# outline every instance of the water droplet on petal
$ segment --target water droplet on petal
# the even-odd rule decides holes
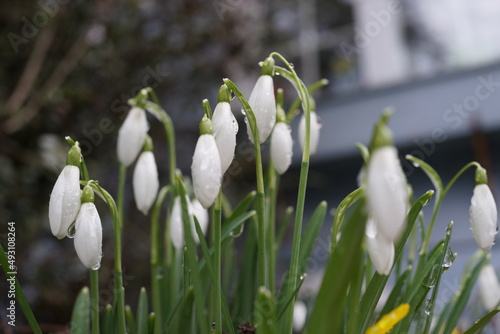
[[[73,224],[68,228],[67,233],[67,237],[71,239],[74,238],[76,229],[75,230],[75,225],[77,224]]]
[[[92,270],[98,270],[100,267],[101,266],[100,261],[92,267]]]
[[[417,168],[420,168],[420,164],[416,162],[412,162],[412,165]]]

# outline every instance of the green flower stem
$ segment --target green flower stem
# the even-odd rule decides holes
[[[218,197],[215,206],[215,220],[213,221],[214,229],[214,255],[215,277],[215,316],[216,314],[215,323],[215,329],[217,334],[222,334],[222,314],[221,312],[222,308],[221,273],[221,231],[222,217],[221,213],[222,199],[222,190],[219,190]]]
[[[115,274],[115,285],[114,289],[115,303],[115,309],[118,319],[118,329],[120,334],[126,334],[124,299],[124,294],[122,272],[121,249],[121,224],[120,217],[116,203],[110,194],[96,182],[89,182],[89,183],[97,194],[106,202],[112,214],[114,229]],[[81,181],[82,184],[88,184],[85,182]]]
[[[121,233],[121,228],[123,228],[123,211],[124,193],[126,178],[126,172],[127,167],[125,165],[121,164],[120,163],[119,172],[119,182],[118,186],[117,205],[118,213],[120,225],[120,235]]]
[[[98,270],[94,270],[90,269],[91,300],[91,316],[92,330],[92,334],[99,334],[100,329],[99,324],[99,279]]]
[[[267,218],[268,228],[267,234],[268,240],[268,245],[269,271],[269,292],[273,295],[275,291],[275,280],[276,270],[275,272],[277,250],[275,224],[275,216],[277,195],[277,191],[280,177],[277,173],[271,160],[270,160],[269,164],[268,177],[268,188],[267,195],[268,199],[265,201],[268,205],[268,220]]]
[[[481,167],[479,163],[473,161],[464,166],[459,172],[457,172],[450,182],[447,185],[436,200],[431,219],[429,226],[426,232],[425,238],[422,244],[420,255],[426,254],[427,252],[430,240],[437,216],[438,213],[443,200],[447,193],[450,189],[455,183],[462,174],[467,170],[472,167],[476,167],[477,168]]]
[[[9,262],[6,254],[1,244],[0,245],[0,265],[4,271],[9,280],[15,279],[15,295],[16,299],[20,306],[24,314],[26,319],[34,334],[43,334],[34,315],[24,294],[22,290],[18,280],[16,274],[9,271]]]
[[[296,213],[294,227],[290,268],[290,282],[286,297],[292,296],[297,284],[299,268],[300,242],[304,209],[306,192],[307,181],[309,165],[310,149],[310,103],[308,91],[304,84],[299,78],[294,69],[286,59],[278,53],[274,52],[269,56],[279,58],[288,68],[292,74],[292,78],[299,92],[300,99],[301,99],[305,117],[305,142],[302,159],[300,174]],[[286,313],[284,334],[292,333],[293,308],[289,307]]]
[[[154,313],[158,315],[160,319],[165,313],[162,306],[160,281],[163,276],[161,257],[160,237],[159,220],[160,211],[163,202],[170,189],[170,186],[164,186],[159,192],[152,211],[151,218],[151,257],[150,259],[151,269],[153,308]],[[154,333],[158,334],[164,332],[163,326],[164,322],[160,320],[155,323],[155,328]]]
[[[258,130],[255,115],[252,109],[244,96],[234,83],[227,78],[222,80],[227,86],[236,96],[245,110],[252,133],[254,144],[256,167],[257,191],[257,203],[258,225],[258,269],[258,282],[260,286],[268,287],[267,280],[266,248],[266,244],[265,203],[265,196],[263,170],[262,164],[261,149],[259,139]]]
[[[148,101],[145,105],[147,110],[153,111],[155,116],[160,120],[164,127],[165,132],[167,137],[169,147],[169,173],[170,183],[173,188],[175,188],[176,178],[176,160],[175,137],[175,132],[172,120],[168,114],[165,110],[161,108],[160,102],[156,94],[152,88],[149,87],[142,90],[148,93],[152,97],[154,104]]]

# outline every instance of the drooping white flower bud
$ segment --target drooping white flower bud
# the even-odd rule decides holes
[[[396,241],[405,228],[406,216],[408,209],[408,192],[405,177],[401,167],[396,148],[392,146],[384,146],[374,150],[369,161],[366,174],[366,195],[369,211],[377,225],[377,230],[381,233],[390,241]]]
[[[196,196],[204,208],[207,208],[212,205],[217,197],[221,184],[222,173],[221,168],[221,162],[219,152],[213,135],[208,133],[212,131],[209,118],[204,117],[200,125],[201,135],[198,139],[193,157],[191,168],[194,192]]]
[[[478,246],[485,251],[489,251],[494,244],[495,236],[497,233],[497,209],[495,201],[490,189],[487,184],[486,171],[482,168],[478,168],[476,171],[476,177],[477,183],[474,189],[469,212],[470,212],[470,221],[473,234]]]
[[[80,209],[81,203],[80,198],[81,194],[80,183],[80,170],[78,166],[80,159],[80,149],[77,143],[68,151],[67,164],[63,169],[58,178],[52,190],[49,202],[49,221],[52,233],[59,239],[61,239],[68,235],[68,229],[77,216]]]
[[[270,152],[272,161],[276,170],[280,175],[286,172],[290,165],[292,161],[292,154],[293,142],[291,134],[291,129],[286,123],[282,122],[278,122],[275,126],[272,133],[270,147]]]
[[[491,310],[499,304],[500,300],[500,285],[497,278],[495,271],[491,264],[486,264],[481,270],[479,277],[479,287],[481,299],[484,307],[487,311]]]
[[[99,269],[102,256],[102,228],[100,216],[93,202],[94,196],[92,188],[90,186],[86,186],[83,191],[81,208],[76,220],[75,229],[74,244],[76,252],[80,260],[84,265],[86,267],[93,270]]]
[[[368,253],[373,264],[377,272],[382,275],[389,275],[393,265],[394,261],[395,251],[393,242],[387,239],[382,233],[378,233],[376,224],[373,219],[368,219],[365,232],[366,237],[366,241]]]
[[[293,320],[293,328],[296,333],[301,332],[305,324],[307,317],[307,308],[303,301],[297,300],[294,305]]]
[[[184,233],[182,215],[182,208],[180,198],[178,195],[174,201],[170,218],[170,234],[172,243],[179,252],[184,246]],[[186,199],[188,206],[188,211],[190,219],[190,223],[193,239],[197,245],[200,241],[196,232],[193,216],[194,214],[197,218],[203,233],[205,234],[207,230],[209,220],[208,211],[202,207],[199,201],[195,199],[191,202],[189,200],[186,195]]]
[[[274,86],[272,77],[269,75],[261,75],[257,81],[248,100],[248,102],[255,115],[259,136],[259,142],[262,143],[268,138],[276,122],[276,104],[274,92]],[[251,142],[253,143],[253,138],[249,122],[247,120],[247,132]]]
[[[238,124],[235,117],[232,112],[230,107],[229,100],[225,100],[221,101],[221,98],[227,99],[220,96],[222,95],[219,91],[219,103],[217,104],[212,117],[212,125],[215,139],[220,156],[221,162],[221,170],[223,175],[233,161],[236,144],[236,135],[238,131]],[[225,89],[227,92],[227,88],[224,84],[221,88],[221,90]],[[228,91],[226,95],[230,95]]]
[[[316,153],[319,141],[319,135],[321,126],[321,122],[318,121],[317,115],[315,111],[311,111],[310,116],[310,144],[309,151],[311,155]],[[304,115],[302,115],[299,125],[298,132],[299,136],[299,140],[301,147],[302,151],[304,150],[305,142],[306,119]]]
[[[209,216],[208,212],[201,204],[197,199],[193,199],[191,202],[191,214],[195,216],[196,216],[197,219],[201,229],[204,235],[206,234],[208,226],[209,220]],[[200,242],[194,223],[194,219],[191,220],[192,224],[192,228],[193,236],[196,244],[199,244]]]
[[[118,133],[117,146],[117,153],[120,163],[128,167],[137,157],[143,146],[149,127],[146,117],[146,114],[144,109],[133,107],[129,112],[124,122],[120,128]]]
[[[150,138],[148,137],[143,151],[140,155],[134,170],[133,179],[133,187],[135,200],[137,208],[145,215],[146,215],[156,199],[159,187],[159,183],[157,167],[152,149],[152,143]]]

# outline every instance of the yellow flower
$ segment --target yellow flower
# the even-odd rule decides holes
[[[365,334],[385,334],[389,332],[392,328],[408,314],[410,308],[410,304],[402,304],[396,308],[389,313],[385,315],[373,326],[368,329]]]

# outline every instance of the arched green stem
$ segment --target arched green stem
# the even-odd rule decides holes
[[[305,86],[296,73],[292,65],[279,53],[273,52],[269,56],[279,58],[287,67],[291,74],[291,78],[286,78],[292,82],[298,91],[302,104],[306,121],[305,132],[305,141],[301,164],[296,213],[294,227],[290,268],[290,280],[289,289],[285,293],[286,298],[293,297],[293,292],[296,288],[299,269],[300,241],[305,201],[307,181],[309,166],[310,148],[310,105],[309,94]],[[283,333],[292,333],[293,307],[288,307],[285,314],[284,329]]]
[[[118,320],[118,329],[120,334],[126,334],[124,299],[124,294],[122,272],[121,249],[121,224],[120,217],[116,203],[111,195],[95,181],[88,181],[90,182],[81,181],[81,184],[85,185],[89,184],[98,196],[104,200],[108,206],[112,214],[114,230],[114,239],[115,271],[115,284],[114,288],[115,304],[115,310]]]
[[[443,200],[447,193],[450,189],[455,183],[462,174],[467,170],[472,167],[476,167],[477,168],[481,167],[479,163],[473,161],[464,166],[460,171],[455,174],[455,175],[439,195],[436,199],[435,205],[434,206],[432,215],[431,220],[421,247],[420,254],[426,254],[427,252],[430,240],[437,216],[438,213]]]
[[[258,277],[259,286],[263,286],[268,287],[267,276],[268,278],[266,259],[266,240],[265,207],[265,194],[262,162],[261,149],[259,140],[259,136],[255,114],[244,96],[234,83],[227,78],[222,80],[227,86],[236,96],[242,105],[246,113],[249,124],[251,129],[254,145],[256,164],[257,195],[258,232],[259,243],[258,248],[258,266],[259,270]]]

